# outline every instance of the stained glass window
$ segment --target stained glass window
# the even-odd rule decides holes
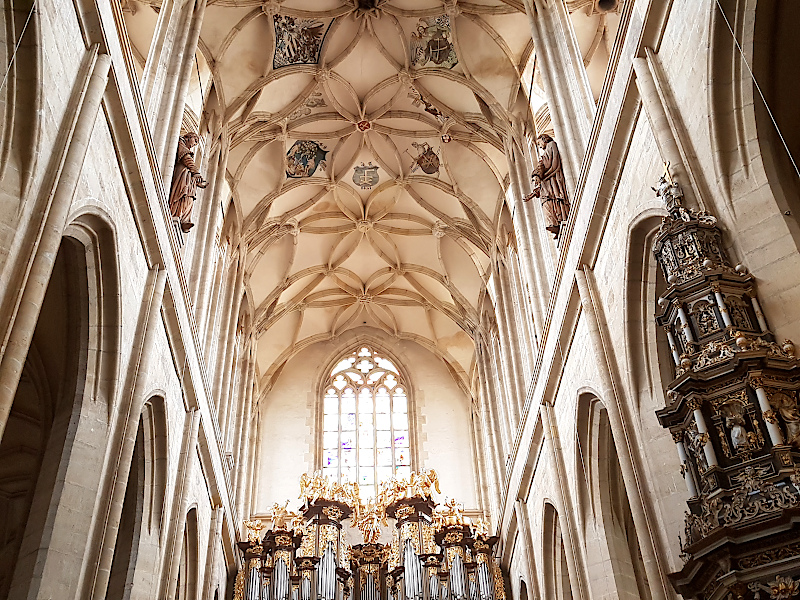
[[[341,359],[332,370],[324,390],[322,426],[322,460],[323,474],[339,482],[358,482],[362,498],[376,495],[379,483],[394,476],[407,478],[411,470],[407,388],[396,366],[378,351],[366,346],[360,346]]]

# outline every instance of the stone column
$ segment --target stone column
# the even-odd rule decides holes
[[[581,270],[577,270],[575,276],[582,307],[582,315],[586,320],[589,337],[602,384],[602,392],[622,473],[646,574],[650,584],[653,600],[665,600],[672,597],[671,587],[667,579],[667,567],[657,557],[665,557],[666,553],[662,549],[662,540],[650,532],[658,531],[654,516],[648,513],[648,507],[643,496],[649,495],[649,491],[644,486],[641,466],[636,463],[632,448],[637,446],[635,432],[629,422],[621,395],[622,391],[618,376],[613,373],[600,325],[597,309],[587,275]],[[588,267],[584,267],[584,271],[589,271]]]
[[[518,391],[516,406],[518,427],[522,412],[526,403],[528,381],[526,375],[525,364],[526,360],[524,355],[532,351],[527,331],[527,323],[523,321],[524,316],[517,313],[515,306],[522,299],[519,295],[514,293],[511,280],[515,275],[515,270],[512,262],[516,260],[515,256],[509,249],[507,259],[507,264],[503,271],[504,277],[500,277],[500,290],[507,315],[510,343],[513,353]]]
[[[497,419],[503,443],[504,466],[510,452],[513,441],[513,428],[509,412],[510,396],[510,385],[508,381],[509,369],[503,368],[499,344],[491,332],[486,341],[489,346],[483,358],[485,363],[484,367],[488,376],[487,381],[490,390],[495,393],[494,400],[495,410],[493,414]]]
[[[470,403],[470,439],[473,450],[473,467],[476,478],[476,486],[478,506],[484,513],[496,514],[492,505],[490,509],[490,498],[496,493],[492,490],[488,481],[489,473],[489,468],[486,462],[486,453],[479,450],[486,447],[486,442],[481,433],[478,421],[479,403],[479,398],[472,397]]]
[[[495,273],[492,278],[501,343],[499,343],[500,352],[505,355],[507,364],[505,375],[508,383],[510,397],[508,402],[509,422],[512,433],[517,428],[520,418],[520,406],[523,402],[524,393],[521,389],[523,384],[518,363],[518,342],[516,330],[513,326],[514,321],[511,316],[504,292],[504,286],[502,280],[508,275],[505,270],[501,270],[501,266],[498,261],[495,265]]]
[[[177,467],[176,485],[170,511],[170,517],[167,535],[164,547],[164,561],[162,568],[159,597],[165,600],[173,600],[176,587],[176,582],[182,546],[183,528],[188,510],[188,504],[189,496],[187,488],[190,481],[197,448],[198,433],[201,419],[199,409],[195,408],[186,413],[183,441]]]
[[[524,398],[522,398],[523,408],[527,401],[528,387],[531,381],[538,344],[533,324],[530,295],[526,293],[525,286],[519,263],[519,253],[511,252],[509,257],[510,279],[507,285],[512,300],[511,305],[514,310],[514,314],[517,321],[517,326],[521,332],[522,336],[520,347],[520,358],[522,370]]]
[[[170,181],[179,128],[183,116],[188,78],[191,74],[204,13],[207,0],[166,0],[161,5],[156,29],[146,63],[141,85],[147,115],[151,125],[155,153],[166,182]]]
[[[84,80],[84,85],[77,85],[76,110],[77,118],[62,125],[62,131],[66,137],[63,159],[58,165],[60,170],[38,216],[35,212],[33,218],[39,217],[43,225],[32,242],[34,248],[29,271],[24,281],[19,283],[22,291],[15,306],[17,313],[8,320],[7,344],[0,360],[0,440],[5,428],[35,329],[58,252],[78,181],[101,102],[105,92],[111,60],[108,54],[97,54],[97,47],[92,47],[87,58],[91,75]]]
[[[99,561],[89,561],[97,570],[87,572],[84,582],[85,596],[98,600],[105,597],[115,551],[115,547],[138,429],[148,381],[147,375],[152,359],[155,333],[161,322],[160,317],[167,272],[157,266],[150,269],[140,312],[140,317],[133,343],[133,349],[128,365],[123,394],[115,412],[119,417],[113,422],[111,440],[103,467],[104,476],[100,498],[99,517],[95,521],[96,527],[92,533],[91,540],[99,550]]]
[[[220,428],[222,436],[221,442],[226,445],[227,439],[226,433],[228,428],[229,414],[233,403],[231,386],[233,378],[235,356],[238,355],[236,342],[244,284],[245,266],[243,255],[246,251],[243,247],[239,247],[239,258],[236,270],[236,279],[231,304],[231,310],[227,328],[219,332],[226,336],[226,349],[222,363],[223,381],[220,391],[221,399],[220,416]],[[241,344],[238,349],[241,350]]]
[[[173,104],[173,109],[170,115],[170,120],[163,129],[163,135],[165,139],[162,164],[162,171],[165,183],[171,181],[174,168],[174,157],[185,109],[185,103],[191,77],[196,75],[198,70],[195,65],[197,48],[207,0],[197,0],[194,9],[190,16],[190,22],[183,51],[183,62],[181,70],[177,74]],[[154,144],[160,138],[154,137]],[[188,7],[191,7],[191,2],[187,2]]]
[[[235,477],[231,488],[235,490],[233,501],[237,509],[237,516],[241,519],[244,495],[243,489],[246,476],[247,460],[247,449],[250,443],[249,435],[250,431],[248,425],[250,421],[255,387],[255,336],[251,333],[248,343],[247,374],[242,390],[242,408],[237,421],[237,444]]]
[[[207,229],[216,188],[219,184],[220,169],[221,165],[220,156],[221,151],[220,144],[210,146],[206,169],[201,171],[205,176],[208,182],[207,188],[197,188],[197,199],[195,206],[197,224],[185,247],[183,263],[186,267],[189,293],[193,306],[197,307],[197,285],[199,281],[198,268],[202,263],[205,250]]]
[[[203,588],[203,592],[201,598],[205,600],[210,600],[213,596],[214,568],[221,540],[222,529],[225,515],[224,510],[221,506],[216,506],[213,510],[209,531],[209,541],[206,556],[206,561],[203,579],[204,583]]]
[[[557,139],[564,160],[565,174],[569,189],[574,192],[577,178],[589,139],[596,108],[583,61],[564,0],[524,0],[526,10],[547,100]]]
[[[663,161],[670,163],[670,170],[677,180],[688,183],[694,181],[684,162],[676,136],[671,126],[668,114],[653,68],[653,53],[647,49],[648,58],[633,58],[633,66],[636,77],[636,84],[642,99],[642,104],[648,119]],[[698,199],[694,191],[694,185],[683,185],[682,189],[686,200],[690,206],[699,206]]]
[[[206,332],[208,348],[213,348],[213,341],[217,342],[216,350],[213,359],[213,374],[212,395],[217,411],[217,417],[219,423],[222,409],[221,396],[225,367],[228,357],[228,345],[231,341],[229,334],[231,320],[234,319],[235,305],[234,297],[237,285],[239,264],[235,255],[228,265],[227,281],[221,293],[222,300],[221,306],[217,305],[215,312],[221,310],[222,314],[218,325],[215,329],[214,314],[210,315]]]
[[[528,284],[533,325],[537,336],[541,339],[542,333],[541,329],[546,309],[546,299],[539,288],[540,284],[536,272],[536,262],[535,255],[541,251],[534,243],[530,231],[531,223],[526,212],[526,203],[521,199],[530,191],[522,182],[527,166],[524,156],[516,157],[518,149],[513,147],[507,150],[507,159],[509,163],[512,186],[514,192],[513,197],[514,209],[512,213],[512,219],[515,229],[515,233],[523,270]]]
[[[213,284],[209,290],[210,296],[208,306],[204,306],[202,312],[198,312],[196,318],[198,329],[198,336],[201,340],[206,366],[209,371],[209,378],[212,374],[214,356],[211,353],[213,346],[213,337],[211,333],[214,323],[220,299],[224,292],[230,288],[223,284],[223,278],[225,274],[230,246],[226,240],[225,247],[218,256],[214,256],[214,269]]]
[[[493,385],[494,378],[490,375],[491,371],[487,366],[485,341],[479,338],[476,345],[478,373],[479,381],[483,386],[484,398],[483,406],[485,413],[484,422],[492,433],[493,443],[491,447],[494,449],[498,480],[505,479],[505,461],[507,454],[504,430],[499,424],[500,420],[498,416],[499,404],[496,394],[496,389]]]
[[[252,427],[250,449],[250,459],[249,461],[245,499],[243,511],[240,517],[244,517],[252,512],[252,508],[256,501],[257,497],[257,488],[259,481],[258,472],[260,448],[259,431],[259,423],[260,415],[257,408],[252,419]]]
[[[563,537],[566,554],[572,560],[567,560],[569,574],[576,592],[577,600],[587,599],[589,595],[589,588],[585,571],[585,566],[575,525],[575,515],[569,483],[564,462],[557,425],[552,412],[552,407],[548,401],[542,400],[541,411],[544,435],[553,460],[553,466],[556,472],[559,501],[561,513],[559,515],[565,522],[567,535]]]
[[[533,590],[533,597],[537,600],[542,598],[539,584],[534,551],[534,540],[531,531],[530,519],[528,512],[527,503],[523,500],[518,498],[515,502],[516,513],[524,548],[526,559],[525,563],[526,571],[526,580]]]
[[[190,284],[195,307],[195,318],[199,325],[206,313],[206,308],[210,299],[210,282],[213,278],[214,253],[217,242],[216,231],[221,215],[220,207],[222,203],[222,198],[228,153],[227,133],[223,133],[220,152],[214,178],[209,180],[209,186],[205,191],[211,190],[211,193],[203,195],[198,231],[201,236],[197,241],[198,247],[192,261],[190,280]]]

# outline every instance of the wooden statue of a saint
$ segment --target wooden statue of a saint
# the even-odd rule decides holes
[[[562,162],[556,142],[548,134],[542,134],[537,137],[536,143],[541,151],[539,161],[531,176],[534,191],[523,199],[527,201],[535,197],[540,198],[544,215],[547,222],[546,229],[553,234],[556,239],[560,236],[561,225],[568,220],[570,206],[568,198]]]
[[[185,234],[195,225],[191,221],[191,215],[196,196],[196,188],[206,188],[207,183],[201,175],[193,160],[194,156],[193,150],[199,141],[199,136],[193,132],[189,132],[179,138],[176,159],[174,168],[169,200],[170,211],[173,218],[180,222],[181,229]]]

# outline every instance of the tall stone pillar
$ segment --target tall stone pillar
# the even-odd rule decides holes
[[[153,135],[154,147],[165,181],[170,181],[176,145],[185,106],[185,98],[195,59],[195,54],[207,0],[166,0],[161,4],[157,25],[146,62],[142,83],[142,88],[146,111]]]
[[[170,517],[165,545],[164,560],[162,567],[159,598],[170,600],[174,598],[183,538],[183,530],[188,510],[188,487],[191,480],[191,475],[197,452],[197,443],[201,417],[199,409],[195,408],[186,413],[185,419],[184,434],[180,455],[178,461],[175,491],[170,509]]]
[[[508,277],[508,272],[499,262],[495,264],[495,274],[492,280],[494,291],[501,343],[499,344],[501,353],[505,355],[508,369],[507,378],[509,385],[509,415],[513,416],[512,431],[517,427],[520,419],[520,409],[524,401],[524,379],[521,371],[518,329],[514,326],[515,320],[512,315],[506,288],[503,280]]]
[[[528,286],[530,303],[533,313],[532,317],[533,327],[540,339],[542,334],[541,329],[546,311],[547,297],[541,290],[541,282],[537,274],[538,264],[541,255],[541,251],[536,242],[532,230],[535,226],[527,212],[528,207],[522,198],[531,192],[525,181],[529,177],[526,158],[516,145],[509,144],[506,151],[512,188],[512,200],[514,208],[512,216],[522,267]]]
[[[150,272],[142,303],[141,314],[135,337],[122,397],[117,410],[119,417],[115,420],[103,470],[104,478],[99,508],[92,539],[99,551],[99,561],[89,561],[89,571],[84,579],[85,598],[105,598],[112,566],[116,543],[143,404],[144,404],[149,366],[152,359],[154,338],[157,327],[161,324],[161,310],[167,272],[155,266]]]
[[[642,99],[642,104],[661,155],[664,161],[670,164],[670,170],[679,181],[692,181],[691,175],[679,147],[679,141],[672,127],[667,108],[662,93],[658,90],[663,87],[659,83],[655,66],[655,61],[653,53],[646,48],[647,58],[633,58],[633,66],[636,77],[636,84]],[[687,186],[683,191],[688,206],[695,207],[699,205],[692,186]]]
[[[560,149],[564,158],[566,178],[571,191],[575,191],[575,185],[589,138],[596,108],[583,61],[564,0],[524,0],[525,8],[529,21],[538,64],[541,70],[547,101]]]

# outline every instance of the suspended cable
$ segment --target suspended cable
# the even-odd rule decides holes
[[[735,44],[755,86],[772,122],[785,149],[795,171],[799,179],[800,177],[800,170],[792,155],[787,143],[769,106],[764,95],[744,54],[743,50],[721,5],[719,0],[715,0],[721,14],[731,34]]]
[[[13,64],[18,50],[23,38],[28,25],[30,21],[36,5],[36,0],[34,0],[32,4],[31,9],[26,20],[20,35],[19,39],[16,44],[1,84],[0,85],[0,91],[4,87],[11,68]]]
[[[196,71],[198,79],[198,83],[199,85],[201,98],[200,103],[200,111],[202,114],[204,99],[205,101],[201,77],[199,70],[199,63],[195,54],[195,61]]]

